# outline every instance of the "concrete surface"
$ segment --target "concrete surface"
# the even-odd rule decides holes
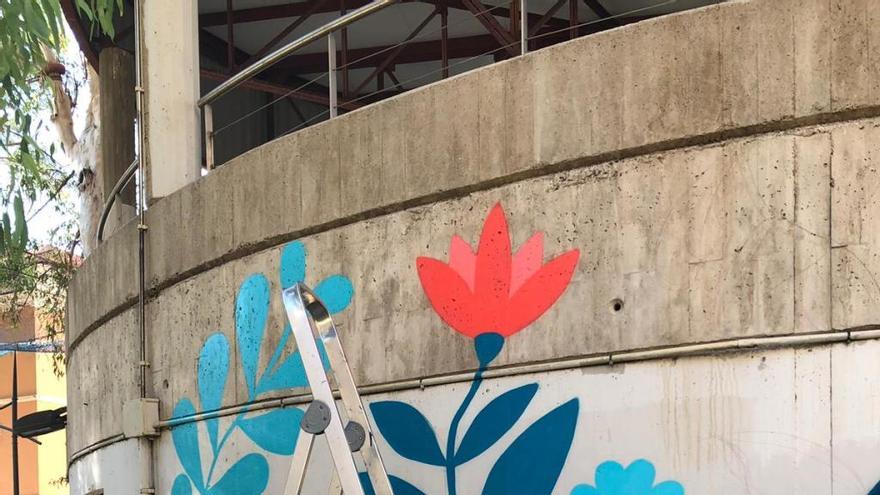
[[[165,419],[181,397],[198,397],[196,358],[207,335],[223,331],[234,350],[234,309],[237,287],[251,273],[265,273],[273,294],[261,364],[267,363],[282,328],[278,275],[280,251],[288,240],[301,239],[308,251],[307,283],[341,272],[356,289],[352,305],[337,318],[358,384],[379,384],[470,370],[475,366],[472,343],[447,327],[428,304],[414,267],[418,255],[448,260],[449,242],[456,233],[475,247],[485,216],[497,201],[505,207],[515,249],[538,230],[545,233],[545,259],[576,247],[582,254],[572,282],[558,303],[533,325],[509,339],[495,367],[609,352],[752,336],[803,334],[880,324],[880,285],[874,275],[880,267],[880,237],[871,227],[879,220],[880,60],[877,54],[880,7],[870,0],[753,0],[734,2],[632,25],[556,46],[420,89],[266,144],[151,206],[148,212],[148,267],[152,386]],[[72,283],[69,304],[71,426],[70,453],[118,433],[122,400],[136,390],[136,325],[130,309],[136,297],[136,232],[130,224],[90,255]],[[231,359],[230,383],[223,406],[247,401],[240,361]],[[747,380],[725,393],[731,410],[753,415],[775,399],[772,393],[744,407],[735,401]],[[81,398],[105,397],[105,386],[112,394],[98,416],[75,404]],[[769,384],[808,393],[810,381]],[[857,428],[834,416],[845,432]],[[823,397],[810,402],[825,414]],[[613,311],[613,300],[622,300],[623,310]],[[862,346],[840,347],[858,355]]]

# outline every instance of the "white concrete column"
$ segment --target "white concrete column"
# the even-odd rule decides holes
[[[144,39],[143,76],[145,91],[145,120],[147,193],[150,203],[168,195],[199,178],[201,165],[201,147],[200,116],[196,105],[199,93],[198,0],[146,0],[142,2]]]

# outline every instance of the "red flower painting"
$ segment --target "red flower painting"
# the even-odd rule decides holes
[[[506,338],[523,329],[535,321],[551,307],[563,293],[570,282],[579,258],[579,250],[569,250],[544,264],[543,233],[537,232],[513,254],[507,221],[502,206],[497,203],[490,212],[484,224],[476,254],[467,242],[457,235],[452,238],[448,263],[428,257],[419,257],[417,261],[418,272],[424,290],[434,309],[447,324],[460,333],[472,338],[489,333]]]

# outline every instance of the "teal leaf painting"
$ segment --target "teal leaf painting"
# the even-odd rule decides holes
[[[240,421],[240,426],[243,432],[253,441],[263,449],[269,452],[280,455],[291,455],[294,451],[300,430],[300,422],[304,414],[300,408],[288,408],[276,409],[254,416],[245,418]]]
[[[501,495],[515,493],[534,495],[551,495],[565,462],[573,439],[579,408],[578,399],[572,399],[548,413],[528,427],[523,433],[519,435],[501,456],[492,468],[482,491],[482,495]]]
[[[538,389],[538,384],[532,383],[508,391],[494,399],[479,412],[467,431],[455,455],[455,464],[459,465],[467,462],[481,454],[501,438],[516,422],[522,415]]]
[[[384,401],[370,404],[370,409],[373,415],[375,423],[385,439],[394,451],[405,458],[431,465],[440,466],[445,464],[445,459],[440,449],[435,433],[426,419],[420,412],[411,406],[402,402],[394,401]]]

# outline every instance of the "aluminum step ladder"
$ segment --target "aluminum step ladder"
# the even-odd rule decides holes
[[[283,290],[282,299],[292,332],[302,359],[313,398],[301,422],[301,431],[297,441],[284,495],[300,495],[312,448],[317,435],[325,434],[335,468],[329,491],[331,495],[365,495],[353,453],[359,453],[376,495],[393,495],[389,480],[341,344],[337,330],[325,306],[306,285],[300,283]],[[344,427],[343,419],[337,406],[316,340],[322,339],[341,398],[347,422]]]

